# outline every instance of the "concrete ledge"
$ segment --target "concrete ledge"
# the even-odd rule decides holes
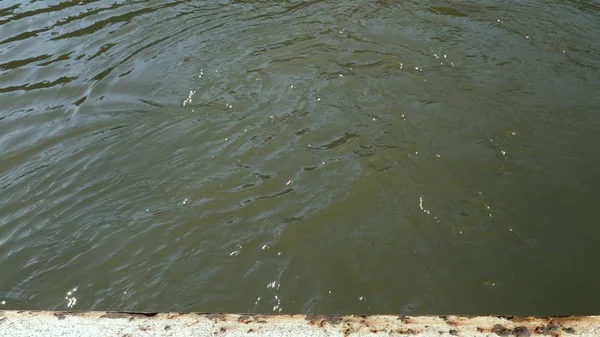
[[[293,315],[174,313],[85,312],[11,311],[0,311],[0,336],[84,336],[88,337],[103,336],[133,337],[138,336],[269,336],[275,337],[302,336],[343,336],[347,337],[370,336],[437,336],[513,336],[517,337],[536,336],[589,336],[600,337],[600,316],[541,317],[493,316],[399,316],[385,315],[363,316],[317,316]]]

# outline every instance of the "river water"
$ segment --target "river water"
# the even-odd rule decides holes
[[[219,1],[95,0],[65,1],[0,1],[0,309],[106,310],[317,313],[478,314],[598,314],[600,272],[597,268],[600,190],[600,3],[596,1]]]

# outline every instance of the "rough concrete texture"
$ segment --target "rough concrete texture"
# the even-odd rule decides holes
[[[84,336],[88,337],[103,336],[133,337],[138,336],[273,336],[281,337],[312,336],[344,336],[349,337],[374,336],[507,336],[523,337],[530,336],[600,336],[600,316],[556,317],[478,316],[474,317],[454,316],[394,316],[388,315],[366,316],[330,316],[231,314],[175,313],[76,312],[17,311],[0,311],[0,336],[44,336]]]

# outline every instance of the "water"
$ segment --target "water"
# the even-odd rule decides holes
[[[600,274],[598,267],[600,160],[596,146],[600,140],[600,4],[596,1],[264,1],[1,1],[0,6],[0,295],[2,309],[108,310],[319,313],[598,314]]]

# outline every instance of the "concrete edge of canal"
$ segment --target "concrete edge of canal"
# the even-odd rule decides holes
[[[535,336],[600,336],[600,316],[531,317],[515,316],[434,316],[372,315],[364,316],[261,314],[218,314],[196,313],[155,313],[79,311],[64,312],[38,311],[0,311],[0,336],[116,336],[120,337],[153,336],[274,336],[282,337],[295,336],[343,336],[347,337],[370,336],[510,336],[520,337]]]

